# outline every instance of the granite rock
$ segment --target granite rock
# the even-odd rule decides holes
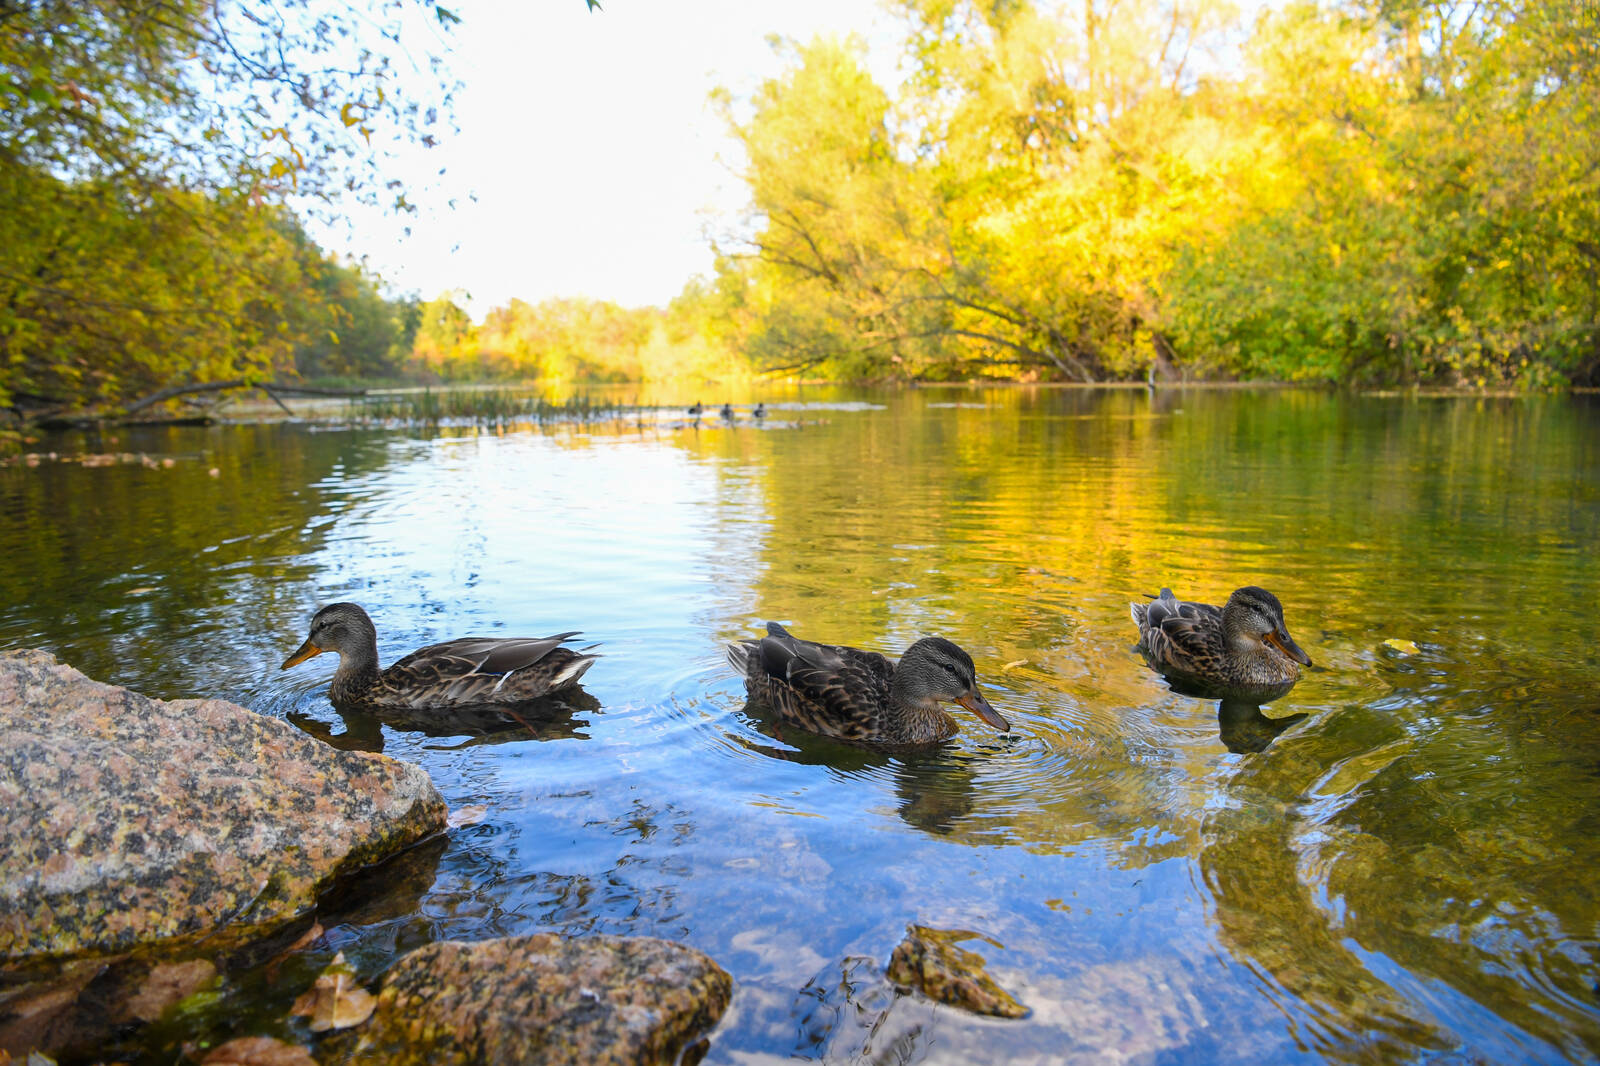
[[[349,1063],[428,1064],[432,1066],[532,1062],[547,1066],[639,1066],[696,1060],[694,1046],[722,1015],[731,997],[732,979],[716,963],[697,950],[658,939],[597,936],[569,940],[547,933],[469,943],[437,942],[400,959],[385,978],[375,1014],[342,1058]]]
[[[0,652],[0,975],[15,968],[142,949],[175,950],[203,942],[207,951],[221,951],[277,932],[313,908],[317,893],[338,875],[378,860],[444,828],[448,810],[421,768],[378,755],[335,750],[285,723],[218,699],[163,701],[89,679],[43,651]]]

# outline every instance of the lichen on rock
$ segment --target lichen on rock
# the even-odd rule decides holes
[[[543,1066],[644,1066],[677,1062],[681,1053],[708,1032],[726,1009],[733,988],[730,976],[698,950],[654,938],[595,936],[569,940],[547,933],[470,943],[440,942],[425,946],[400,960],[386,976],[372,1020],[352,1037],[344,1051],[323,1061],[441,1066],[538,1061]]]
[[[90,679],[42,651],[0,652],[0,805],[0,969],[25,961],[107,954],[141,946],[206,939],[211,950],[269,933],[314,907],[316,893],[340,873],[381,858],[443,828],[447,812],[443,800],[421,768],[382,756],[336,751],[284,723],[219,699],[162,701]]]

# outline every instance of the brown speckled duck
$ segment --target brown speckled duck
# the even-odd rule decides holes
[[[955,701],[998,730],[1007,731],[1010,727],[977,690],[972,657],[951,641],[937,637],[923,638],[910,646],[896,665],[880,654],[851,647],[826,645],[795,638],[777,623],[768,622],[766,637],[728,645],[728,662],[745,677],[749,699],[770,705],[784,722],[815,733],[843,740],[897,746],[922,745],[943,741],[958,731],[957,722],[939,706],[941,701]]]
[[[586,649],[578,650],[565,646],[576,631],[542,638],[461,638],[421,648],[380,671],[375,628],[367,613],[355,603],[334,603],[315,613],[307,640],[281,664],[284,670],[326,651],[336,651],[341,659],[329,689],[329,699],[338,707],[424,708],[516,703],[538,698],[575,685],[597,657]]]
[[[1149,604],[1133,603],[1130,610],[1141,635],[1139,649],[1151,667],[1168,678],[1176,691],[1199,696],[1266,703],[1287,693],[1301,677],[1300,665],[1311,666],[1311,660],[1289,635],[1278,598],[1260,587],[1248,586],[1236,590],[1223,607],[1177,600],[1170,589],[1163,588],[1159,597]]]

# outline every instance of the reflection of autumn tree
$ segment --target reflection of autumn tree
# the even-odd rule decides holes
[[[341,464],[348,477],[383,463],[383,449],[354,447],[342,434],[308,434],[292,426],[238,427],[218,436],[187,429],[135,430],[104,446],[169,450],[178,456],[171,467],[115,466],[92,468],[66,463],[0,470],[0,492],[7,501],[7,532],[14,549],[0,558],[0,600],[7,604],[50,604],[59,622],[44,636],[63,659],[92,676],[162,697],[227,694],[229,685],[244,680],[190,672],[218,655],[206,642],[231,643],[246,625],[250,638],[266,640],[304,625],[301,582],[311,574],[309,561],[286,567],[280,560],[307,558],[319,541],[324,500],[307,490]],[[270,605],[266,614],[237,615],[240,602]]]
[[[1307,1039],[1329,1054],[1386,1048],[1385,1058],[1418,1046],[1450,1047],[1453,1041],[1379,960],[1393,960],[1414,977],[1429,977],[1580,1059],[1600,1049],[1600,1024],[1587,1008],[1596,958],[1586,939],[1595,915],[1586,873],[1600,857],[1600,848],[1582,827],[1593,818],[1592,753],[1600,747],[1600,730],[1585,716],[1561,716],[1557,728],[1542,728],[1583,677],[1504,682],[1487,691],[1454,693],[1419,722],[1354,707],[1273,748],[1273,757],[1242,763],[1228,790],[1249,800],[1207,817],[1200,860],[1220,934],[1232,950],[1308,1006],[1315,1020]],[[1485,788],[1484,768],[1517,765],[1516,780]],[[1538,780],[1539,802],[1517,801],[1526,780]],[[1539,961],[1534,971],[1508,963],[1507,950]],[[1400,690],[1396,696],[1427,703],[1426,692]]]

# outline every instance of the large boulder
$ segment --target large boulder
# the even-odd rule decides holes
[[[553,1066],[646,1066],[696,1060],[695,1047],[727,1009],[733,980],[714,961],[695,949],[649,937],[629,938],[600,935],[571,940],[547,933],[469,943],[439,942],[425,946],[398,961],[385,978],[372,1019],[352,1037],[344,1061],[399,1066],[469,1066],[522,1062]]]
[[[45,960],[60,963],[153,946],[165,954],[202,942],[211,953],[277,932],[314,907],[317,893],[339,874],[378,860],[445,827],[447,807],[422,769],[384,756],[335,750],[285,723],[221,700],[162,701],[92,680],[41,651],[0,652],[0,974]]]

